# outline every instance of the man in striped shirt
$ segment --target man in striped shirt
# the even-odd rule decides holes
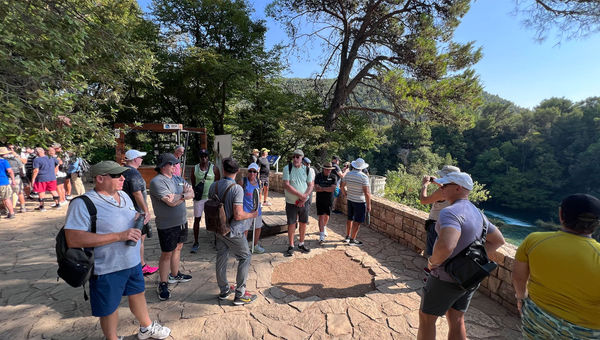
[[[361,171],[367,168],[368,164],[360,157],[351,163],[353,169],[343,177],[341,187],[342,196],[347,198],[347,221],[346,225],[347,235],[344,241],[350,245],[359,246],[363,243],[356,239],[360,224],[364,222],[366,214],[371,211],[371,199],[369,177]]]

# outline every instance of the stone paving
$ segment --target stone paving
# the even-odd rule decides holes
[[[341,242],[345,233],[345,215],[333,215],[330,221],[328,241],[336,240],[340,242],[328,242],[323,248],[318,245],[318,228],[313,204],[307,235],[308,244],[313,250],[308,254],[295,253],[293,258],[282,257],[287,242],[285,234],[268,237],[261,241],[267,252],[253,257],[247,288],[260,296],[253,304],[245,306],[233,306],[231,301],[219,301],[214,270],[215,252],[212,245],[213,236],[201,228],[200,253],[189,254],[192,238],[191,232],[182,252],[182,271],[194,275],[191,282],[171,285],[172,297],[167,301],[159,301],[156,294],[157,274],[146,278],[146,296],[151,317],[172,329],[172,339],[409,339],[416,337],[420,297],[425,259],[382,235],[367,228],[362,228],[358,236],[365,244],[361,247],[350,247]],[[45,213],[33,212],[18,215],[14,220],[0,219],[0,246],[3,250],[0,256],[0,339],[103,339],[98,320],[92,316],[88,302],[84,301],[82,288],[72,288],[62,281],[57,282],[54,246],[54,236],[64,222],[66,207]],[[314,256],[334,249],[343,250],[355,261],[370,269],[374,276],[375,289],[361,297],[334,298],[322,299],[316,296],[300,299],[271,284],[271,273],[276,265],[299,258]],[[467,331],[469,339],[520,339],[519,318],[485,296],[476,294],[466,317]],[[123,299],[119,310],[120,320],[118,333],[134,340],[138,325]],[[155,266],[160,253],[156,231],[154,237],[146,241],[146,261]],[[273,207],[264,207],[265,214],[273,214],[283,210],[283,195],[272,192]],[[438,338],[447,338],[447,323],[442,317],[438,323]],[[230,280],[234,281],[236,262],[230,258],[228,269]],[[188,203],[188,216],[192,216],[191,204]]]

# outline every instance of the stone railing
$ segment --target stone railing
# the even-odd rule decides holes
[[[372,196],[372,204],[370,228],[388,236],[402,245],[422,254],[425,248],[426,241],[425,222],[428,217],[427,213],[383,198]],[[514,245],[507,244],[499,249],[497,253],[490,256],[500,266],[491,275],[483,281],[478,291],[516,313],[516,302],[515,295],[511,280],[512,271],[516,249]],[[278,192],[283,192],[282,174],[271,172],[269,180],[271,190]],[[338,209],[346,213],[346,207],[345,200],[338,199]]]

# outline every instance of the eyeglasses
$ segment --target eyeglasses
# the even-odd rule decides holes
[[[248,173],[257,173],[257,171],[255,170],[249,170]]]
[[[302,158],[302,156],[298,155],[294,155],[294,158]]]
[[[120,178],[123,175],[120,173],[118,174],[105,174],[101,176],[109,176],[114,179]]]

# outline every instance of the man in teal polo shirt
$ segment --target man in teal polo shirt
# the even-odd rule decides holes
[[[287,250],[283,256],[292,256],[294,251],[294,244],[295,228],[296,222],[299,222],[299,242],[298,249],[307,254],[310,250],[304,243],[306,227],[308,220],[308,199],[314,185],[314,173],[301,163],[304,156],[303,150],[294,150],[292,162],[284,167],[283,174],[284,189],[286,204],[286,211],[288,230],[289,245]]]

